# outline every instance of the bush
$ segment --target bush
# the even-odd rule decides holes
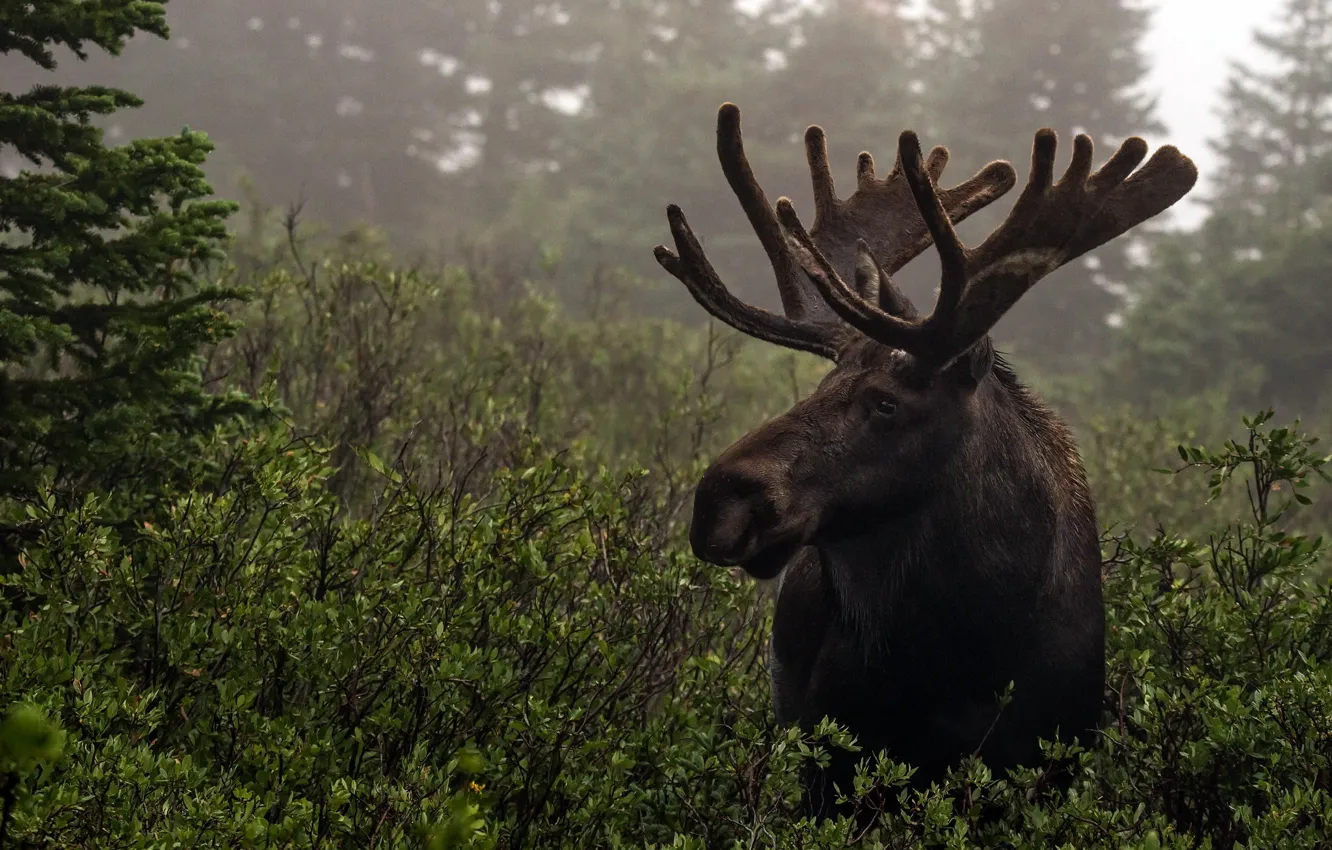
[[[46,846],[102,846],[111,843],[207,837],[226,846],[407,846],[420,829],[447,816],[458,793],[475,797],[512,846],[587,846],[619,833],[632,842],[723,829],[711,820],[746,801],[736,775],[694,760],[744,751],[724,730],[765,721],[764,700],[752,685],[759,674],[763,616],[746,584],[660,547],[651,530],[651,507],[635,478],[582,479],[549,457],[497,476],[485,502],[455,491],[421,492],[388,467],[371,516],[343,521],[325,488],[325,455],[268,433],[256,436],[227,457],[227,485],[215,492],[183,494],[167,508],[168,522],[119,536],[99,522],[105,500],[92,498],[73,511],[35,511],[24,521],[40,530],[40,543],[24,555],[22,571],[3,580],[14,606],[4,620],[7,698],[19,694],[56,708],[72,736],[62,769],[15,815],[15,834]]]
[[[279,429],[211,444],[221,485],[173,495],[161,523],[117,531],[101,521],[109,497],[92,495],[73,508],[52,501],[7,517],[36,536],[17,573],[4,577],[4,699],[42,705],[68,732],[64,759],[27,782],[9,828],[16,846],[153,846],[204,841],[224,846],[417,847],[433,835],[436,846],[573,847],[842,847],[857,838],[850,823],[811,825],[797,815],[799,764],[821,753],[815,740],[773,727],[763,667],[767,607],[750,582],[695,561],[660,535],[660,495],[643,475],[581,473],[529,442],[513,470],[497,470],[485,487],[421,486],[402,467],[365,455],[379,482],[365,516],[348,517],[328,489],[330,452]],[[1005,779],[968,764],[949,785],[916,796],[857,846],[1193,847],[1319,846],[1332,810],[1326,791],[1332,765],[1332,612],[1327,591],[1304,578],[1325,557],[1323,542],[1279,530],[1323,464],[1304,438],[1258,419],[1245,442],[1185,454],[1224,487],[1237,471],[1252,470],[1253,516],[1200,541],[1162,534],[1142,542],[1120,537],[1106,572],[1112,641],[1103,739],[1050,752],[1080,764],[1068,796],[1039,791],[1041,767]],[[893,791],[903,769],[885,761],[867,771],[867,784]]]
[[[237,281],[256,296],[236,313],[242,331],[211,351],[207,371],[214,386],[279,397],[293,426],[331,441],[339,473],[333,487],[345,500],[358,501],[365,469],[356,465],[356,446],[367,446],[437,481],[466,474],[483,481],[488,472],[511,465],[529,439],[569,451],[569,460],[584,469],[645,467],[668,494],[661,521],[670,521],[686,506],[701,464],[755,423],[777,414],[817,382],[827,365],[816,357],[745,343],[745,337],[713,325],[703,330],[628,313],[614,293],[631,282],[594,279],[585,288],[605,288],[597,311],[579,319],[563,312],[537,287],[483,261],[437,269],[396,267],[371,237],[354,231],[334,240],[315,241],[289,219],[290,232],[275,226],[270,212],[255,207],[251,228],[237,243]]]

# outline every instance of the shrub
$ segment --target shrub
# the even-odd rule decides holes
[[[34,510],[25,521],[41,531],[20,572],[3,580],[14,606],[4,620],[7,692],[57,706],[72,739],[61,771],[15,813],[14,834],[47,847],[206,839],[224,846],[410,846],[420,830],[453,814],[459,799],[474,798],[510,846],[586,846],[614,835],[669,841],[675,831],[722,830],[712,820],[746,804],[736,776],[696,760],[742,749],[724,730],[763,721],[763,699],[753,686],[759,669],[762,614],[745,584],[661,547],[653,539],[650,503],[634,478],[583,479],[550,457],[497,476],[485,502],[451,490],[419,491],[388,466],[370,516],[346,521],[326,489],[326,456],[272,433],[255,436],[228,456],[225,488],[182,494],[166,508],[167,521],[123,536],[100,522],[105,499],[91,498],[74,510]]]
[[[816,358],[744,343],[742,336],[714,326],[702,329],[632,315],[608,294],[595,314],[579,318],[562,311],[536,285],[480,262],[437,269],[396,267],[371,239],[353,232],[331,241],[314,241],[289,218],[290,233],[279,236],[268,212],[256,208],[250,230],[238,241],[237,274],[255,298],[235,312],[243,330],[209,353],[209,381],[257,395],[269,387],[296,428],[321,435],[333,445],[339,495],[356,503],[366,469],[356,464],[356,446],[368,446],[384,457],[402,457],[412,468],[436,480],[470,473],[483,481],[488,471],[508,466],[530,439],[570,451],[569,460],[586,469],[645,467],[668,494],[661,521],[671,521],[687,503],[701,464],[754,423],[776,414],[815,384],[827,366]],[[612,286],[597,278],[587,288]]]
[[[439,268],[398,266],[371,234],[352,230],[334,238],[315,238],[289,215],[281,227],[273,211],[255,204],[233,251],[235,281],[257,295],[233,312],[243,326],[236,336],[209,350],[209,385],[280,397],[294,426],[332,442],[339,473],[333,489],[353,503],[367,471],[356,463],[356,446],[370,446],[383,457],[405,457],[413,468],[435,476],[483,473],[507,465],[516,447],[531,438],[569,451],[569,461],[585,468],[645,468],[671,495],[660,521],[677,523],[704,464],[752,426],[780,413],[813,388],[827,370],[826,361],[751,340],[716,324],[693,326],[642,318],[626,310],[614,292],[633,283],[604,273],[581,284],[597,293],[598,310],[580,318],[557,308],[538,285],[476,255]],[[1192,534],[1233,515],[1242,505],[1229,497],[1204,503],[1152,470],[1169,464],[1179,441],[1221,441],[1230,412],[1223,397],[1182,397],[1174,406],[1150,412],[1117,403],[1095,381],[1050,378],[1022,363],[1022,372],[1075,427],[1102,521],[1117,527],[1169,526]]]
[[[348,517],[327,488],[329,452],[278,429],[212,445],[221,485],[173,495],[160,523],[120,532],[100,521],[108,497],[91,495],[79,505],[30,506],[10,517],[38,539],[1,586],[11,604],[1,623],[5,702],[25,699],[45,707],[69,733],[64,756],[13,809],[10,833],[18,846],[423,846],[586,847],[871,847],[942,846],[1212,847],[1320,846],[1332,808],[1326,791],[1332,768],[1332,613],[1327,589],[1306,579],[1324,555],[1323,541],[1281,531],[1286,514],[1324,464],[1304,437],[1259,418],[1245,441],[1185,454],[1223,485],[1247,468],[1260,494],[1250,518],[1197,541],[1163,533],[1141,543],[1119,538],[1107,566],[1111,640],[1105,735],[1050,754],[1078,764],[1068,795],[1039,790],[1043,766],[1002,778],[967,764],[948,785],[906,799],[903,812],[863,838],[847,823],[812,825],[798,818],[796,771],[825,746],[849,743],[831,727],[810,738],[773,727],[763,666],[767,607],[750,582],[695,561],[662,537],[654,517],[661,499],[643,475],[581,473],[530,443],[513,470],[499,470],[476,497],[458,482],[423,487],[398,466],[366,455],[380,482],[364,516]],[[888,761],[868,765],[863,790],[893,793],[904,770]]]

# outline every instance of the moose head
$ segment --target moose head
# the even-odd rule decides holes
[[[1029,180],[1006,221],[976,248],[964,247],[953,226],[1007,192],[1017,181],[1011,164],[995,161],[959,186],[941,191],[936,184],[950,156],[942,146],[924,157],[915,133],[901,134],[895,166],[880,180],[870,153],[860,154],[856,192],[844,200],[836,196],[822,128],[812,125],[804,135],[815,200],[814,226],[806,231],[789,198],[770,206],[745,157],[738,108],[727,102],[718,113],[717,149],[722,168],[771,261],[786,316],[779,316],[738,301],[718,278],[678,206],[667,210],[677,251],[658,246],[655,257],[712,315],[749,336],[828,358],[836,364],[816,390],[784,415],[749,433],[719,457],[697,487],[690,541],[698,558],[721,565],[739,565],[758,578],[771,578],[798,548],[926,500],[940,473],[967,451],[968,436],[984,425],[986,385],[996,360],[988,332],[1017,300],[1043,277],[1171,206],[1193,186],[1197,172],[1175,147],[1163,147],[1137,172],[1148,151],[1144,140],[1131,137],[1100,169],[1093,172],[1093,142],[1086,134],[1075,138],[1071,164],[1055,182],[1056,135],[1046,128],[1036,134]],[[943,267],[937,303],[923,318],[890,277],[934,242]]]

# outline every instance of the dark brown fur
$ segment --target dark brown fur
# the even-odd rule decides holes
[[[740,563],[760,578],[781,571],[772,645],[772,683],[779,722],[811,727],[826,715],[848,726],[870,753],[885,747],[891,756],[917,767],[918,782],[936,780],[964,755],[978,751],[992,770],[1036,763],[1039,738],[1083,736],[1095,726],[1100,708],[1104,663],[1100,560],[1096,519],[1082,468],[1067,430],[988,349],[930,381],[907,355],[862,340],[813,394],[786,414],[752,432],[717,459],[698,485],[692,528],[695,552],[708,560]],[[849,790],[857,755],[835,751],[828,775],[811,777],[810,802],[818,814],[830,811],[829,781]],[[738,499],[755,505],[738,549],[718,548]],[[764,517],[807,517],[772,553],[764,547]],[[867,406],[883,391],[898,399],[900,421],[878,424]],[[1012,703],[1000,715],[997,697],[1011,680],[1016,685]]]

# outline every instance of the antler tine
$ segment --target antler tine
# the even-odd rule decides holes
[[[918,209],[934,242],[941,261],[941,287],[935,307],[925,323],[935,326],[951,322],[962,297],[966,282],[966,251],[955,231],[951,220],[935,188],[934,178],[943,169],[941,164],[937,170],[922,165],[920,143],[915,133],[908,131],[901,134],[899,141],[898,167],[902,171],[911,190]],[[933,153],[930,165],[934,163]]]
[[[890,344],[923,351],[938,339],[939,318],[919,322],[914,308],[889,277],[942,235],[948,269],[954,269],[960,248],[951,232],[952,222],[960,221],[999,197],[1016,183],[1016,173],[1007,162],[994,162],[960,185],[936,194],[935,182],[948,162],[948,150],[937,146],[922,167],[918,141],[909,133],[901,138],[896,166],[884,181],[876,179],[873,158],[866,152],[859,156],[856,191],[846,200],[837,199],[822,128],[810,126],[805,138],[816,209],[813,233],[805,233],[787,198],[780,199],[775,212],[769,204],[745,156],[738,108],[728,101],[718,110],[717,149],[722,169],[771,261],[786,316],[782,318],[739,301],[723,285],[677,206],[667,209],[677,252],[658,245],[655,252],[658,263],[683,283],[706,310],[731,326],[757,338],[835,359],[844,331],[837,317]],[[949,283],[937,313],[945,320],[953,315],[963,285]],[[856,279],[864,297],[851,291],[842,280],[857,274],[857,253],[869,255]]]
[[[916,207],[916,219],[923,223],[925,240],[918,236],[915,242],[927,245],[933,240],[941,256],[943,279],[936,307],[924,320],[917,320],[913,306],[893,286],[864,238],[856,241],[855,279],[858,292],[850,289],[816,242],[817,238],[806,231],[788,198],[778,200],[777,211],[782,224],[812,259],[812,267],[805,271],[831,308],[849,324],[883,344],[907,350],[924,360],[938,359],[949,340],[949,329],[965,290],[967,252],[955,232],[944,201],[936,190],[932,175],[940,174],[947,161],[947,151],[936,147],[927,161],[923,162],[919,138],[911,131],[901,133],[897,161],[889,180],[905,181]],[[888,299],[880,298],[881,306],[872,305],[868,296],[869,279],[892,288]],[[872,173],[872,160],[862,154],[862,173]]]
[[[822,128],[816,125],[812,125],[806,129],[805,138],[806,154],[811,176],[812,187],[815,204],[815,229],[819,227],[820,223],[835,215],[840,202],[835,193],[835,187],[827,152],[826,137]],[[862,153],[862,162],[869,155]],[[870,173],[872,177],[872,158],[870,164]]]
[[[655,247],[654,256],[661,266],[684,284],[696,301],[715,317],[739,331],[753,337],[785,347],[804,351],[835,360],[837,352],[836,329],[779,316],[740,301],[724,285],[706,257],[701,245],[689,226],[681,209],[675,205],[669,205],[667,212],[677,252],[673,252],[661,244]]]
[[[814,183],[817,214],[809,235],[844,280],[850,277],[854,270],[856,243],[863,239],[871,249],[887,279],[930,246],[934,238],[919,211],[914,194],[904,175],[900,149],[891,172],[882,180],[876,178],[874,158],[865,151],[858,158],[857,189],[847,200],[836,199],[827,167],[826,143],[823,129],[812,125],[806,132],[806,148]],[[992,162],[970,179],[941,193],[939,199],[952,221],[960,222],[1001,196],[1016,184],[1016,172],[1008,162]],[[931,150],[924,167],[934,181],[939,179],[950,158],[946,148],[939,146]],[[881,307],[889,302],[906,300],[894,286],[881,286]],[[813,271],[817,264],[802,256],[802,266]]]
[[[806,267],[805,274],[813,282],[828,305],[846,322],[872,338],[886,345],[914,351],[919,350],[925,341],[925,329],[921,324],[884,311],[850,289],[843,279],[803,226],[789,198],[783,197],[777,201],[777,213],[783,226],[810,257],[814,268]],[[874,260],[871,250],[864,240],[857,240],[857,265],[861,276],[868,271],[867,260]],[[874,261],[877,273],[878,264]]]
[[[1055,132],[1045,128],[1036,134],[1028,183],[1005,222],[978,247],[967,252],[965,290],[947,348],[956,355],[984,337],[1015,302],[1044,276],[1168,209],[1191,190],[1199,177],[1195,164],[1173,146],[1161,147],[1136,173],[1134,169],[1146,158],[1148,146],[1140,137],[1129,137],[1099,171],[1091,173],[1094,148],[1091,138],[1083,133],[1076,137],[1070,165],[1057,183],[1052,180],[1057,143]]]
[[[813,321],[829,318],[820,300],[804,285],[797,262],[780,228],[775,214],[754,174],[744,151],[739,109],[734,103],[726,102],[719,108],[717,128],[717,153],[724,173],[772,264],[785,314],[791,319]],[[832,192],[831,177],[824,162],[828,194]],[[816,198],[818,181],[816,176]]]

